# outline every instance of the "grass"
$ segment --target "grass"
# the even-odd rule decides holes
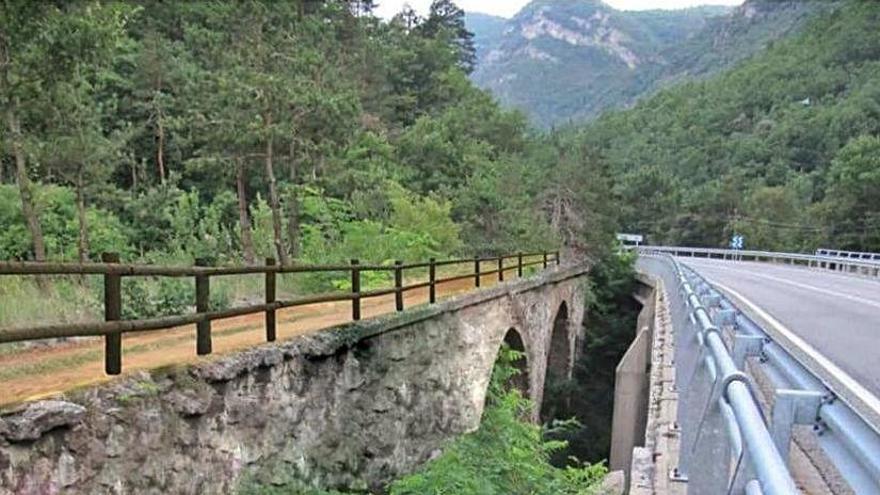
[[[119,394],[116,398],[119,403],[125,404],[137,399],[156,396],[159,394],[160,390],[159,386],[153,382],[145,381],[137,381],[135,385],[136,390]]]
[[[0,281],[0,329],[34,324],[73,323],[95,320],[101,316],[101,305],[98,299],[98,289],[100,282],[96,276],[86,277],[84,283],[72,277],[55,277],[51,279],[49,289],[41,289],[35,282],[34,277],[14,276],[3,276]]]

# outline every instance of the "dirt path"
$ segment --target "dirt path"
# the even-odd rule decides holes
[[[103,374],[103,338],[90,338],[67,344],[35,348],[0,355],[0,406],[52,396],[64,391],[108,381],[114,378]],[[213,355],[199,358],[195,351],[195,324],[154,332],[126,334],[123,339],[123,376],[139,370],[151,369],[211,359],[223,354],[265,343],[264,313],[215,321],[212,326]],[[277,311],[277,333],[279,341],[349,322],[351,318],[351,302],[343,301],[286,309]],[[366,319],[395,311],[393,295],[362,300],[362,317]],[[437,298],[445,298],[475,289],[473,279],[465,279],[437,285]],[[428,293],[427,288],[405,293],[405,308],[427,303]],[[489,287],[497,283],[497,274],[481,278],[481,286]],[[515,273],[509,272],[505,275],[511,279],[515,277]]]

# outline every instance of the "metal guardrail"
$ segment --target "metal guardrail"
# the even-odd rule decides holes
[[[196,324],[196,351],[198,355],[212,354],[211,322],[215,320],[265,312],[266,341],[276,341],[276,310],[327,302],[352,301],[352,320],[361,320],[361,300],[394,294],[396,311],[404,311],[404,293],[414,290],[428,288],[428,304],[436,303],[436,285],[471,278],[478,289],[484,276],[497,276],[499,283],[504,281],[506,272],[514,272],[518,278],[523,276],[524,268],[540,265],[545,269],[552,263],[559,265],[561,261],[559,252],[520,253],[488,258],[479,257],[438,261],[432,258],[428,262],[407,264],[399,260],[392,265],[364,265],[354,258],[349,265],[279,265],[270,257],[263,266],[210,267],[204,260],[197,260],[195,267],[175,267],[119,263],[119,254],[105,252],[100,263],[49,263],[0,261],[0,275],[28,275],[39,277],[54,275],[103,275],[103,301],[105,322],[48,325],[0,330],[0,344],[66,337],[104,336],[105,342],[105,372],[110,375],[120,374],[122,369],[122,335],[126,333],[161,330],[189,324]],[[144,319],[122,320],[122,277],[191,277],[195,279],[195,313]],[[210,310],[210,280],[211,276],[249,275],[264,274],[265,303],[220,310]],[[292,273],[316,273],[321,272],[349,272],[352,290],[304,296],[288,300],[277,300],[276,295],[276,275]],[[394,284],[391,288],[367,291],[361,290],[361,273],[371,271],[393,272]],[[463,264],[471,265],[474,271],[444,278],[437,278],[436,268]],[[428,281],[403,285],[403,270],[427,269]],[[485,270],[486,264],[491,264],[493,269]]]
[[[757,493],[780,494],[798,493],[791,480],[788,462],[793,437],[808,434],[824,453],[823,462],[828,462],[856,494],[880,494],[880,431],[824,381],[821,374],[802,363],[769,332],[742,311],[691,268],[682,266],[673,256],[649,257],[658,262],[667,286],[680,288],[669,296],[675,334],[676,382],[679,390],[678,423],[682,439],[679,467],[670,474],[672,480],[687,481],[689,493]],[[746,373],[747,367],[764,379],[770,390],[762,389],[772,405],[769,414],[761,410],[753,381]],[[810,426],[810,433],[793,434],[795,426]],[[733,465],[733,472],[723,467]]]
[[[627,249],[632,249],[644,254],[668,254],[679,257],[698,257],[742,261],[762,261],[806,266],[812,268],[828,270],[874,278],[880,278],[880,263],[863,260],[795,253],[786,253],[750,250],[738,250],[715,248],[699,248],[656,246],[628,246]]]
[[[689,493],[742,493],[748,483],[756,479],[758,493],[793,494],[798,493],[783,456],[774,443],[770,431],[764,421],[751,379],[740,370],[742,363],[738,363],[727,349],[719,326],[715,324],[705,292],[698,292],[681,266],[673,259],[673,265],[679,291],[672,311],[685,311],[688,317],[676,329],[676,372],[680,378],[677,382],[680,390],[678,423],[683,431],[679,467],[672,473],[673,479],[687,480]],[[735,466],[732,474],[721,466]]]
[[[871,262],[874,263],[880,263],[880,253],[864,252],[848,251],[828,249],[818,249],[815,254],[820,257],[841,258],[852,259]]]

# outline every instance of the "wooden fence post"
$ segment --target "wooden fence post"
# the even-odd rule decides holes
[[[560,252],[558,249],[555,253],[555,258],[556,264],[558,267],[561,263]]]
[[[436,301],[436,258],[430,258],[429,263],[429,303],[433,305]]]
[[[266,259],[266,264],[270,269],[265,275],[265,300],[266,304],[273,304],[276,300],[276,273],[270,270],[276,265],[276,260],[270,257]],[[265,318],[266,334],[267,343],[275,341],[277,337],[276,332],[276,311],[274,306],[266,310]]]
[[[210,278],[206,275],[196,275],[195,279],[196,291],[196,309],[197,313],[205,313],[209,311],[210,293]],[[197,340],[196,344],[197,355],[206,355],[212,352],[211,320],[202,320],[197,322]],[[196,267],[205,267],[209,265],[208,260],[204,259],[196,259]]]
[[[477,255],[474,260],[475,280],[475,287],[478,288],[481,286],[480,259]]]
[[[403,282],[402,271],[401,266],[403,262],[399,260],[395,262],[394,278],[395,286],[395,304],[397,312],[403,311],[404,307],[404,304],[402,288]]]
[[[351,270],[351,283],[353,296],[352,301],[352,318],[356,321],[361,319],[360,296],[360,270],[358,267],[359,263],[359,259],[352,259],[351,262],[352,267]]]
[[[498,281],[503,283],[504,279],[504,259],[503,255],[498,257]]]
[[[523,254],[524,253],[520,252],[517,254],[518,262],[517,272],[519,278],[522,278],[523,274]]]
[[[544,251],[543,256],[543,268],[546,270],[548,267],[548,252],[546,251]]]
[[[105,321],[117,321],[121,319],[121,276],[117,274],[105,274],[104,279],[104,305]],[[105,334],[105,373],[109,375],[117,375],[121,373],[122,344],[122,336],[121,331]],[[103,263],[120,263],[119,253],[102,253],[102,259]]]

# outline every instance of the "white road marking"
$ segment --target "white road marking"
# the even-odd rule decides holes
[[[808,290],[810,290],[824,294],[845,299],[870,306],[880,309],[880,302],[856,296],[797,282],[791,281],[776,277],[750,272],[744,274],[793,286]],[[721,267],[712,265],[709,269],[714,269],[737,272],[743,274],[742,271],[727,267]],[[708,267],[708,265],[702,265]]]
[[[876,286],[867,290],[872,291],[877,290],[876,284],[880,284],[880,277],[867,277],[835,271],[828,269],[812,268],[802,265],[787,265],[775,264],[767,262],[747,261],[736,261],[712,259],[710,260],[699,258],[678,258],[680,262],[707,267],[718,267],[722,264],[733,266],[742,266],[753,267],[756,269],[770,268],[771,270],[795,272],[803,274],[811,274],[822,275],[823,278],[835,279],[841,282],[859,282],[867,284],[873,284]]]
[[[836,365],[813,347],[793,332],[762,308],[738,292],[716,281],[706,278],[709,283],[733,296],[739,303],[748,307],[751,311],[791,344],[807,355],[816,365],[822,368],[826,376],[830,376],[849,391],[849,396],[853,396],[860,401],[876,415],[880,415],[880,400],[847,373]]]

